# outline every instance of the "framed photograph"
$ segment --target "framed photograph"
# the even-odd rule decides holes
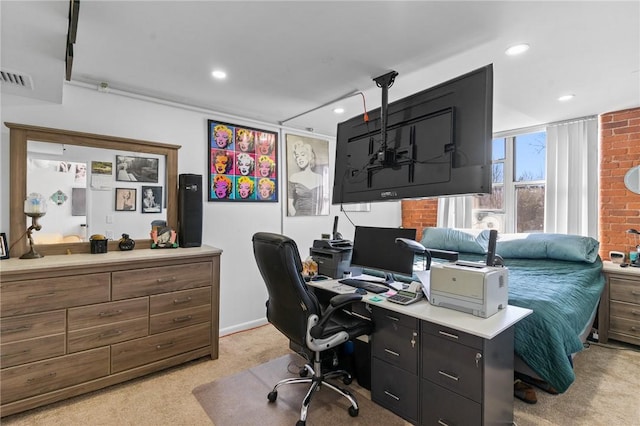
[[[278,202],[278,144],[277,133],[269,131],[210,120],[208,120],[208,139],[207,146],[208,168],[208,201],[245,202]]]
[[[116,188],[115,193],[115,211],[136,211],[137,209],[136,203],[137,199],[137,189],[131,188]]]
[[[153,183],[158,183],[159,158],[150,158],[127,156],[116,155],[116,181],[129,181]]]
[[[162,186],[142,186],[142,203],[141,207],[142,213],[160,213],[162,210]]]
[[[286,134],[287,176],[287,216],[305,216],[328,215],[330,204],[329,169],[329,141],[290,134]]]
[[[9,250],[8,245],[7,238],[5,233],[0,233],[1,240],[0,243],[0,259],[8,259],[9,257]]]

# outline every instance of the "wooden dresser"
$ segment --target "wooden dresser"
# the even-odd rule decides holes
[[[196,248],[146,249],[98,254],[53,255],[31,260],[9,259],[0,263],[0,415],[5,416],[105,387],[204,356],[218,358],[220,249],[205,246]]]
[[[640,268],[628,266],[624,268],[605,260],[603,268],[606,279],[605,289],[602,294],[598,316],[598,334],[600,342],[606,343],[609,338],[633,344],[640,345]]]

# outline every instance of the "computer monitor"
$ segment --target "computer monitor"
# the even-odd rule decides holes
[[[352,253],[351,264],[353,266],[384,272],[386,282],[390,283],[394,281],[393,274],[399,274],[411,277],[413,273],[414,253],[402,247],[395,242],[396,238],[404,238],[416,240],[416,229],[370,227],[364,226],[356,226],[354,237]]]

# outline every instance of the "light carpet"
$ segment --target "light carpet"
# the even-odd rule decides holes
[[[268,403],[267,395],[279,380],[290,377],[298,377],[296,372],[304,365],[304,359],[294,354],[289,354],[231,376],[198,387],[192,392],[216,426],[252,426],[256,425],[269,426],[292,425],[299,419],[301,404],[310,384],[290,384],[278,388],[278,397],[274,403]],[[387,410],[375,404],[362,395],[357,394],[355,387],[347,387],[357,400],[359,408],[359,415],[353,419],[348,413],[349,401],[326,386],[314,394],[309,409],[306,424],[311,426],[318,425],[335,425],[339,424],[360,425],[382,424],[392,426],[403,426],[405,422]],[[346,387],[340,382],[332,382],[342,387]]]

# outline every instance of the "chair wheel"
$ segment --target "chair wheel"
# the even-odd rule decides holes
[[[299,374],[300,377],[304,377],[308,376],[309,372],[309,370],[305,367],[304,367],[300,369]]]
[[[301,420],[298,420],[296,424],[296,426],[305,426],[306,424],[306,422]]]
[[[273,402],[276,401],[278,393],[276,392],[278,391],[271,391],[270,393],[269,391],[268,398],[269,402]]]
[[[350,376],[344,376],[342,382],[346,385],[348,385],[352,383],[352,377]]]
[[[359,413],[359,409],[352,406],[350,406],[348,410],[349,415],[352,417],[357,417]]]

